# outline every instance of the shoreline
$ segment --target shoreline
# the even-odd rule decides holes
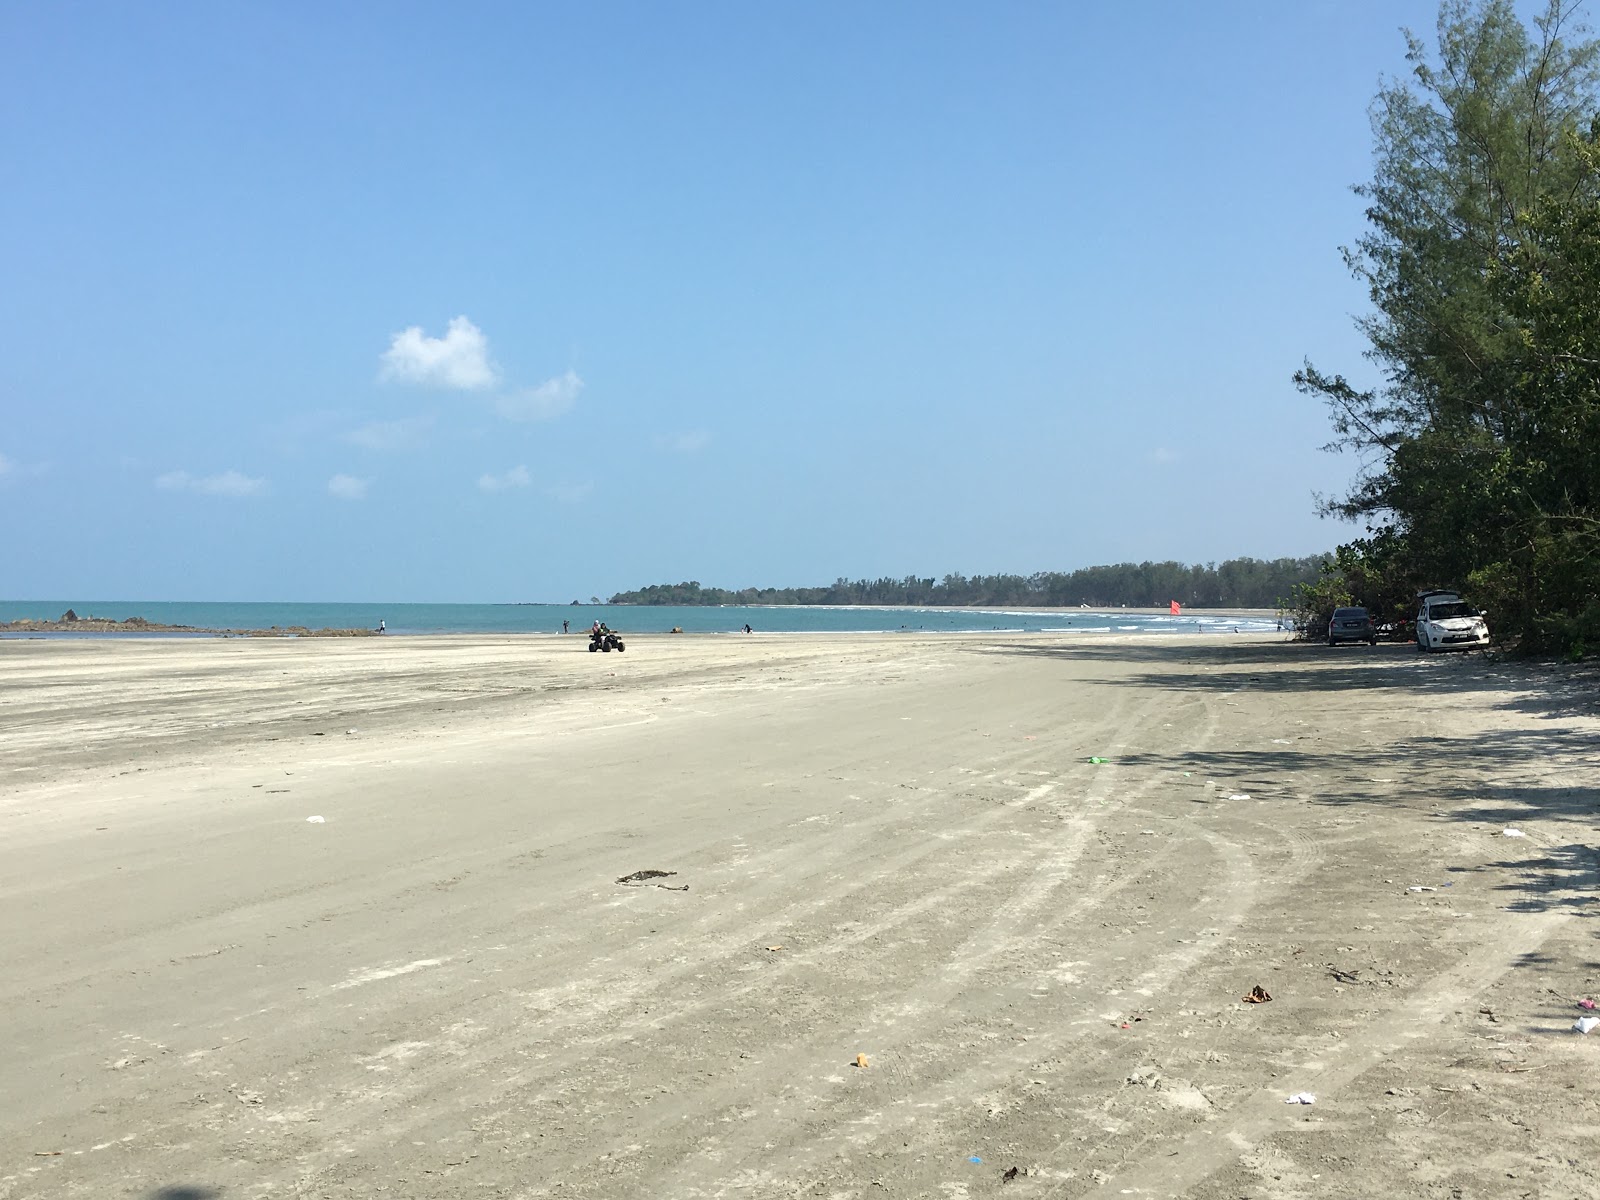
[[[0,641],[156,641],[179,643],[216,640],[349,640],[367,638],[397,641],[483,640],[542,641],[553,639],[587,639],[588,629],[573,629],[568,632],[540,630],[462,630],[440,631],[307,629],[302,627],[255,630],[152,625],[115,629],[54,628],[0,623]],[[630,642],[681,641],[732,639],[740,641],[761,639],[890,638],[976,639],[999,636],[1193,641],[1197,636],[1277,640],[1294,636],[1292,629],[1229,629],[1221,618],[1213,626],[1187,630],[1098,627],[1081,629],[997,627],[985,629],[861,629],[755,630],[746,635],[740,628],[677,631],[616,629]]]
[[[1191,609],[1174,616],[1165,608],[1122,609],[942,607],[863,605],[683,606],[617,605],[583,609],[566,634],[583,634],[593,615],[638,637],[656,633],[683,636],[742,632],[742,627],[754,623],[757,633],[1020,633],[1209,632],[1236,626],[1236,633],[1282,632],[1281,620],[1274,609]],[[375,636],[432,637],[457,635],[558,636],[555,624],[566,624],[570,606],[544,606],[538,623],[485,621],[483,611],[504,608],[525,612],[538,606],[463,605],[371,607],[371,612],[336,611],[353,606],[268,604],[234,606],[169,603],[163,618],[78,616],[72,609],[54,619],[36,613],[0,621],[0,640],[35,637],[276,638],[350,638]],[[387,617],[388,629],[373,628]]]
[[[378,630],[358,629],[313,629],[304,626],[272,627],[259,629],[207,627],[158,623],[135,617],[119,620],[88,618],[70,620],[42,621],[24,618],[9,622],[0,622],[0,637],[26,637],[30,635],[65,635],[75,637],[128,636],[211,638],[231,637],[252,638],[334,638],[378,636]]]

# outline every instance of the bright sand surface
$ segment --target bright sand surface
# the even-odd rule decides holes
[[[626,654],[587,654],[582,639],[458,637],[345,641],[0,641],[0,1197],[401,1197],[1570,1196],[1600,1192],[1599,1036],[1569,1032],[1600,980],[1593,907],[1600,740],[1590,675],[1392,648],[1292,646],[1278,637],[1142,635],[1126,639],[1022,635],[631,639]],[[641,869],[675,873],[637,886],[616,881]]]

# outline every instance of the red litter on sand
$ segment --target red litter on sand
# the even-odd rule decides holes
[[[1578,1007],[1587,1010],[1594,1010],[1596,1007],[1596,1002],[1592,999],[1586,998],[1578,1001]]]

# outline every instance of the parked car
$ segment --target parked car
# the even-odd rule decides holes
[[[1434,590],[1419,594],[1416,624],[1417,648],[1422,652],[1455,648],[1469,648],[1488,645],[1490,640],[1484,613],[1473,608],[1455,591]]]
[[[1377,629],[1367,609],[1360,607],[1342,607],[1335,610],[1328,624],[1327,641],[1329,646],[1348,641],[1365,641],[1372,645],[1377,643]]]

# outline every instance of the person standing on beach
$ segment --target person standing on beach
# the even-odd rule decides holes
[[[380,634],[384,633],[386,629],[386,625],[385,620],[381,619],[376,631]]]
[[[563,635],[569,632],[569,620],[563,620]]]

